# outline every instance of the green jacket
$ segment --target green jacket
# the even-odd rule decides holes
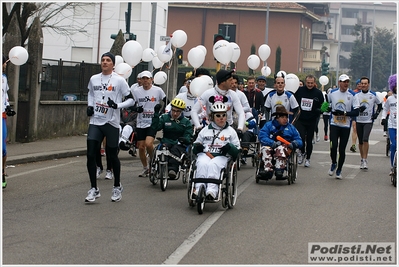
[[[163,130],[163,136],[161,142],[167,144],[178,144],[178,137],[184,137],[186,145],[190,144],[190,142],[193,136],[193,127],[191,123],[188,119],[183,116],[183,112],[178,119],[172,121],[170,113],[166,113],[159,116],[159,113],[155,113],[152,121],[151,128],[157,131]]]

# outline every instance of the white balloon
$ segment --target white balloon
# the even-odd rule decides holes
[[[161,85],[165,83],[167,79],[167,74],[163,71],[158,71],[154,76],[154,83],[158,85]]]
[[[156,55],[155,51],[151,48],[148,48],[144,49],[144,50],[142,54],[142,59],[144,62],[148,62],[152,61],[152,60],[155,56]]]
[[[201,77],[204,77],[202,76],[200,77],[194,78],[190,84],[190,92],[196,97],[201,96],[203,92],[204,92],[209,89],[208,86],[207,80]],[[206,76],[205,74],[204,76]]]
[[[195,68],[199,68],[203,63],[205,59],[205,55],[202,49],[198,47],[195,47],[189,50],[187,57],[189,64]]]
[[[262,44],[258,49],[258,54],[262,61],[266,61],[270,55],[271,51],[270,47],[266,44]]]
[[[143,49],[140,43],[134,40],[130,40],[123,45],[122,50],[122,56],[125,62],[129,64],[131,67],[135,67],[141,60],[143,51]]]
[[[152,60],[153,66],[155,69],[160,68],[161,68],[164,63],[160,61],[158,57],[156,55]]]
[[[26,63],[29,57],[28,52],[24,47],[20,46],[14,46],[9,52],[9,60],[15,65],[22,65]]]
[[[203,75],[199,77],[202,78],[204,81],[205,79],[206,84],[208,85],[208,89],[212,88],[214,87],[214,83],[211,77],[207,75]]]
[[[202,45],[198,45],[197,47],[200,48],[204,53],[206,57],[207,51],[206,47]]]
[[[271,74],[271,70],[269,66],[268,68],[267,64],[266,66],[263,66],[261,70],[262,75],[266,76],[266,77],[270,75]]]
[[[299,86],[299,79],[295,74],[291,73],[285,76],[285,90],[289,91],[293,93],[294,93],[298,90]]]
[[[327,85],[329,82],[329,78],[327,76],[323,75],[324,76],[320,76],[319,81],[320,84],[323,85]]]
[[[281,77],[284,76],[284,79],[287,75],[288,74],[284,71],[283,70],[279,71],[276,75],[277,77]]]
[[[217,60],[218,61],[223,64],[226,65],[230,62],[233,54],[233,50],[228,41],[224,40],[220,40],[216,42],[213,47],[213,54],[214,56]]]
[[[115,57],[115,67],[114,65],[115,69],[118,64],[119,66],[119,64],[124,62],[123,58],[121,57],[123,56],[117,55]]]
[[[260,63],[260,59],[257,55],[253,54],[251,55],[247,58],[247,63],[248,67],[252,69],[253,70],[257,69],[258,68]]]
[[[124,63],[121,63],[116,66],[114,71],[119,75],[123,77],[124,79],[128,79],[132,73],[132,68],[129,64],[122,62]]]
[[[235,63],[237,62],[239,58],[241,53],[240,48],[241,47],[237,46],[239,45],[233,42],[230,42],[229,44],[232,48],[233,52],[231,60],[231,62]]]
[[[177,30],[173,32],[172,37],[170,41],[174,47],[179,48],[180,48],[186,44],[187,40],[187,34],[182,30]]]
[[[162,45],[162,46],[158,48],[157,53],[158,58],[161,62],[165,63],[171,60],[173,53],[171,48],[167,48],[170,50],[167,50],[166,47],[167,47],[166,45]],[[166,49],[166,52],[165,50]]]

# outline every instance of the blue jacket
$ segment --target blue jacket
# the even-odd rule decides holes
[[[283,138],[289,142],[296,141],[297,145],[296,148],[300,148],[304,145],[298,131],[292,124],[288,123],[285,125],[280,125],[276,119],[271,120],[273,121],[268,121],[263,127],[260,131],[258,138],[262,146],[271,146],[276,141],[276,136],[279,135]]]

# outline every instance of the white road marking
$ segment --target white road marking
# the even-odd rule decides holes
[[[82,161],[72,161],[68,163],[60,164],[56,165],[42,168],[30,170],[30,171],[20,173],[18,174],[10,175],[6,178],[8,179],[25,175],[40,171],[42,171],[50,169],[64,166],[80,162]]]
[[[173,265],[177,265],[193,247],[205,234],[210,228],[223,214],[226,210],[218,211],[212,213],[193,233],[169,256],[162,264]],[[253,176],[250,176],[245,182],[238,187],[238,197],[253,181]]]

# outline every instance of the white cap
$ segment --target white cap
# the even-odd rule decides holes
[[[142,78],[141,74],[142,76],[142,72],[141,72],[137,74],[137,78]]]
[[[349,76],[345,74],[343,74],[339,76],[339,81],[343,81],[350,80]]]
[[[153,77],[151,73],[152,72],[147,71],[143,71],[142,73],[141,71],[141,78],[145,77],[152,78]]]

